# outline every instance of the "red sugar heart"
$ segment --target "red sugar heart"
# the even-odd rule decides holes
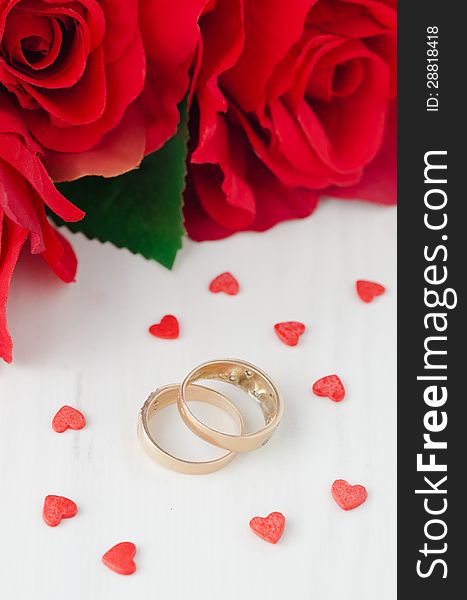
[[[213,279],[209,285],[209,290],[213,293],[218,293],[223,292],[229,295],[234,295],[238,294],[239,290],[239,284],[235,277],[229,272],[224,272]]]
[[[374,282],[362,280],[358,280],[356,283],[356,289],[357,293],[361,300],[367,303],[372,302],[374,298],[381,295],[386,291],[385,287],[380,284]]]
[[[337,375],[333,374],[318,379],[313,385],[312,389],[314,394],[321,397],[327,397],[336,402],[341,402],[345,396],[345,389],[340,379]]]
[[[282,342],[289,346],[297,346],[300,336],[304,333],[306,328],[304,324],[300,322],[291,321],[289,322],[284,322],[275,324],[274,328],[277,335]]]
[[[78,430],[84,428],[86,424],[85,416],[78,410],[72,407],[66,405],[61,407],[52,420],[52,427],[55,432],[61,433],[68,429]]]
[[[366,488],[361,485],[355,485],[353,486],[346,481],[339,479],[332,484],[332,495],[337,504],[344,510],[348,511],[356,508],[366,501],[368,494]]]
[[[130,542],[122,542],[115,545],[104,554],[101,561],[109,568],[115,572],[122,575],[130,575],[134,573],[136,569],[136,565],[133,559],[136,552],[136,546]]]
[[[282,535],[285,527],[285,516],[279,512],[274,512],[265,517],[255,517],[251,519],[249,525],[253,532],[263,539],[273,544],[277,543]]]
[[[156,337],[164,339],[178,339],[180,331],[179,323],[176,317],[172,315],[165,315],[159,323],[151,325],[149,329],[150,334]]]
[[[77,505],[71,500],[65,497],[53,495],[46,495],[44,502],[42,516],[46,524],[52,527],[57,526],[63,518],[72,518],[78,513]]]

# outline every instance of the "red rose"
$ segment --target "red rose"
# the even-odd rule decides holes
[[[52,182],[70,180],[86,175],[114,176],[137,167],[145,155],[157,149],[175,133],[179,119],[178,104],[188,92],[190,71],[199,42],[198,20],[208,0],[192,0],[188,3],[175,3],[171,0],[0,0],[0,357],[11,361],[12,344],[6,321],[6,305],[10,281],[20,250],[29,237],[32,253],[41,254],[64,281],[73,281],[76,269],[76,259],[70,244],[48,223],[44,208],[45,204],[65,221],[79,220],[83,215],[56,190]]]
[[[0,82],[13,96],[32,135],[45,151],[44,161],[54,180],[67,180],[90,174],[114,176],[138,166],[144,155],[160,147],[175,131],[178,120],[177,104],[184,96],[189,85],[188,72],[198,41],[197,19],[207,0],[193,0],[181,7],[168,0],[0,0]]]
[[[0,90],[0,357],[11,363],[12,345],[6,322],[6,307],[10,281],[19,253],[28,237],[32,253],[41,255],[61,279],[68,282],[73,280],[76,272],[76,259],[70,245],[58,232],[53,229],[47,220],[44,207],[46,205],[63,219],[67,221],[75,221],[82,218],[82,212],[66,200],[55,188],[40,159],[40,146],[30,137],[19,113]]]
[[[319,196],[326,193],[390,203],[395,201],[395,121],[390,110],[396,91],[396,0],[220,0],[200,20],[203,52],[194,85],[195,103],[192,112],[199,112],[199,125],[190,162],[190,186],[187,192],[185,214],[188,231],[194,239],[218,238],[243,229],[265,230],[281,220],[307,216],[315,209]]]

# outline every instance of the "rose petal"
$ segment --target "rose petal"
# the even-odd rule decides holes
[[[59,278],[66,283],[75,282],[78,262],[77,258],[71,245],[65,237],[56,229],[51,227],[48,231],[48,236],[46,236],[46,250],[42,253],[42,257],[52,269]],[[52,246],[52,239],[55,247],[60,247],[61,251],[57,252],[51,250]]]
[[[44,245],[40,223],[36,213],[32,197],[33,192],[29,184],[20,173],[9,164],[0,159],[0,209],[3,209],[5,216],[17,224],[30,232],[31,253],[41,253],[44,249]]]
[[[106,33],[103,42],[104,55],[106,63],[112,62],[120,58],[132,41],[138,26],[138,15],[139,5],[147,4],[147,2],[142,3],[137,0],[99,0],[105,19],[105,29]]]
[[[285,220],[308,217],[315,209],[318,201],[318,194],[314,191],[301,188],[289,188],[280,183],[276,177],[250,152],[247,156],[248,170],[248,183],[252,190],[255,200],[253,220],[244,229],[256,231],[264,231]],[[233,220],[224,226],[219,222],[212,219],[203,208],[204,201],[197,196],[193,186],[188,185],[185,194],[185,203],[184,207],[185,223],[189,236],[196,241],[222,239],[242,229],[233,227],[237,223]],[[221,197],[219,210],[226,209],[226,198]],[[197,170],[198,166],[193,166],[192,171]],[[197,190],[203,193],[202,189]]]
[[[15,133],[20,135],[26,146],[29,150],[37,154],[42,152],[41,148],[35,141],[30,134],[19,111],[10,99],[5,95],[0,94],[0,133]]]
[[[396,130],[397,126],[396,107],[394,102],[387,119],[383,143],[376,157],[365,169],[359,183],[349,187],[331,187],[325,190],[326,195],[347,199],[358,199],[390,205],[397,203],[397,147]]]
[[[127,110],[121,121],[113,130],[106,134],[95,147],[85,152],[73,153],[59,153],[48,151],[44,159],[44,163],[48,171],[56,182],[71,181],[84,176],[95,175],[106,177],[115,177],[138,167],[144,156],[146,140],[144,118],[137,104],[133,103]]]
[[[227,0],[217,5],[214,11],[203,17],[201,25],[203,33],[202,44],[197,59],[199,67],[195,80],[192,85],[196,85],[197,102],[201,108],[199,128],[200,134],[197,147],[193,154],[192,161],[197,162],[216,162],[209,159],[215,151],[211,146],[211,141],[217,131],[217,126],[221,122],[218,112],[227,113],[228,103],[219,85],[219,77],[235,64],[244,46],[243,1],[235,0]],[[222,37],[217,33],[222,29]]]
[[[12,359],[12,340],[8,329],[6,312],[8,295],[12,276],[20,251],[27,237],[27,230],[4,217],[3,211],[0,208],[0,358],[3,358],[7,363],[11,363]]]
[[[209,0],[192,0],[182,3],[175,3],[171,0],[159,0],[155,2],[139,2],[140,20],[139,24],[148,60],[170,67],[175,67],[185,63],[195,50],[199,40],[199,35],[198,19]]]
[[[83,218],[84,213],[65,198],[55,187],[41,161],[24,146],[17,135],[4,133],[2,136],[2,142],[0,145],[0,161],[2,158],[6,162],[14,165],[16,170],[26,179],[41,199],[43,199],[52,210],[63,219],[67,221],[77,221]]]
[[[175,133],[179,118],[177,105],[186,94],[189,83],[189,73],[200,38],[198,20],[208,0],[193,0],[182,5],[176,5],[170,0],[160,0],[156,2],[140,2],[140,26],[148,64],[148,73],[145,87],[141,99],[147,125],[147,135],[146,154],[155,151],[170,137]]]
[[[38,102],[39,106],[53,116],[67,124],[78,125],[84,125],[96,121],[102,114],[106,105],[106,83],[102,48],[99,48],[88,57],[86,69],[78,81],[70,87],[50,90],[41,89],[33,85],[23,84],[25,90]],[[63,137],[63,129],[61,131]]]
[[[146,132],[146,142],[145,155],[157,150],[170,138],[175,134],[180,118],[179,110],[177,106],[186,94],[189,84],[189,69],[191,59],[183,67],[175,69],[152,64],[148,65],[144,90],[138,100],[141,105],[140,112],[144,113]]]
[[[223,76],[222,83],[223,87],[245,112],[254,111],[264,97],[264,92],[267,81],[277,63],[284,57],[294,42],[298,40],[304,28],[305,17],[311,5],[315,0],[289,0],[285,2],[281,0],[256,0],[245,3],[245,21],[246,39],[243,51],[235,66]]]
[[[247,227],[252,223],[255,213],[255,201],[253,193],[246,180],[247,176],[246,146],[241,134],[233,128],[228,129],[223,116],[219,115],[216,131],[209,145],[213,156],[212,161],[218,164],[205,164],[199,167],[194,167],[192,173],[193,183],[198,193],[201,203],[208,214],[221,225],[235,229]]]

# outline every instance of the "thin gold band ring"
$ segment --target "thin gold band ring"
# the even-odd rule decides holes
[[[177,404],[181,416],[187,426],[197,435],[203,439],[219,447],[235,452],[244,452],[256,449],[264,445],[270,438],[279,424],[282,417],[284,408],[282,399],[275,385],[265,373],[253,365],[243,361],[232,359],[209,361],[197,367],[190,372],[181,384]],[[187,390],[195,383],[201,380],[209,380],[222,381],[233,385],[243,390],[260,405],[265,421],[265,427],[260,430],[250,434],[231,435],[212,429],[200,421],[190,410],[187,405]]]
[[[221,469],[232,461],[237,454],[231,451],[217,459],[203,462],[185,460],[174,456],[162,448],[154,438],[149,429],[149,421],[159,410],[177,401],[180,389],[180,384],[163,386],[151,394],[141,409],[138,419],[138,434],[143,446],[150,456],[154,458],[163,465],[171,469],[182,473],[197,474],[205,474]],[[201,401],[219,407],[233,417],[241,435],[245,429],[242,416],[234,404],[218,392],[199,385],[189,385],[185,392],[189,401]]]

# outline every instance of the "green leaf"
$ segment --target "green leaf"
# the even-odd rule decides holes
[[[164,147],[144,159],[140,168],[115,178],[107,179],[95,176],[87,177],[71,182],[57,185],[61,192],[74,203],[87,213],[84,219],[76,223],[65,223],[54,215],[51,215],[57,224],[64,225],[74,232],[82,232],[89,238],[111,243],[120,248],[127,248],[132,252],[157,261],[168,268],[172,267],[178,250],[181,248],[184,231],[182,212],[182,196],[185,184],[187,145],[188,139],[186,102],[181,110],[181,121],[176,135],[167,142]]]

